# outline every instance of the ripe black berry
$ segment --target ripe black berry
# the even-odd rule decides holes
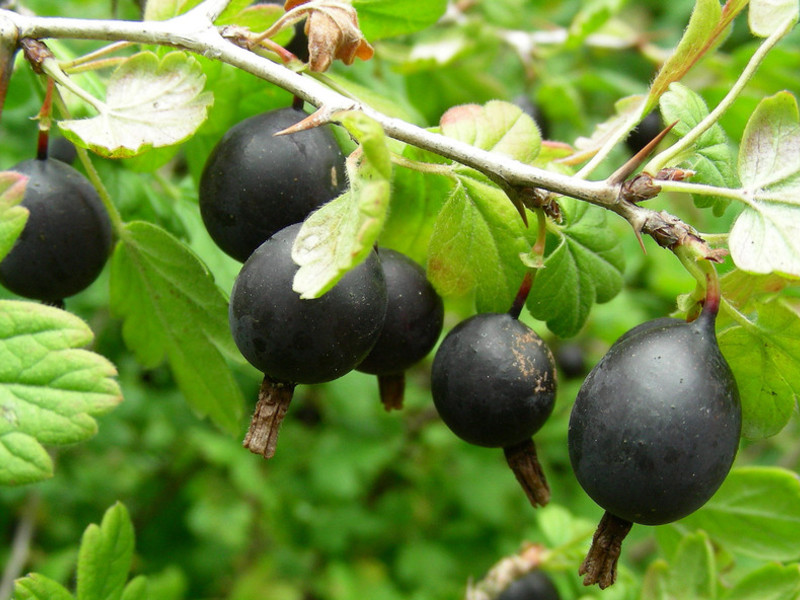
[[[27,175],[29,179],[21,205],[28,209],[30,214],[24,229],[11,251],[0,263],[0,283],[9,290],[22,296],[56,304],[88,287],[100,274],[108,258],[112,242],[112,229],[110,219],[95,189],[87,179],[72,167],[58,160],[37,158],[25,161],[13,167],[14,171]]]
[[[374,251],[360,264],[349,272],[329,291],[318,299],[302,299],[292,288],[292,282],[298,267],[291,258],[291,247],[302,225],[296,224],[280,230],[259,247],[244,264],[234,284],[229,304],[229,321],[234,340],[245,358],[266,375],[256,413],[269,409],[263,404],[272,404],[270,411],[287,409],[295,383],[318,383],[332,380],[355,368],[367,355],[377,340],[383,325],[387,302],[386,286],[378,256]],[[260,447],[259,442],[245,443],[251,450],[269,456],[273,451],[277,425],[273,423],[268,427],[271,437],[271,447]]]
[[[476,315],[459,324],[445,337],[436,354],[432,368],[432,393],[435,406],[442,419],[455,434],[467,442],[480,446],[504,448],[507,459],[534,506],[547,503],[549,492],[537,462],[531,436],[541,428],[553,410],[556,390],[554,359],[548,347],[532,329],[510,314],[486,313]],[[520,469],[536,471],[528,474],[531,479],[521,476]],[[536,464],[520,465],[522,459],[531,459]]]
[[[654,138],[660,133],[663,128],[662,120],[658,111],[652,111],[645,116],[635,129],[631,131],[625,141],[628,148],[632,154],[635,154],[643,148]]]
[[[497,600],[561,600],[556,588],[546,573],[540,570],[533,570],[513,582],[498,596]]]
[[[301,110],[290,107],[260,114],[246,119],[229,130],[213,149],[204,167],[199,186],[199,202],[202,218],[209,233],[220,248],[235,259],[245,261],[255,249],[275,232],[289,225],[300,222],[312,211],[341,193],[346,187],[343,156],[330,129],[321,127],[281,136],[275,134],[303,120],[308,115]]]
[[[569,453],[577,479],[584,489],[606,512],[582,571],[588,574],[585,584],[598,583],[603,587],[613,582],[616,558],[599,550],[613,537],[620,543],[631,523],[654,525],[672,522],[700,508],[720,486],[730,469],[738,448],[741,425],[741,407],[735,379],[717,344],[714,327],[719,300],[708,299],[700,316],[691,324],[671,319],[661,319],[639,326],[619,340],[588,375],[576,399],[569,424]]]
[[[386,283],[388,300],[386,315],[382,331],[375,345],[365,359],[357,367],[358,371],[378,375],[382,401],[387,410],[402,408],[404,380],[403,372],[426,356],[434,346],[442,330],[444,313],[443,301],[426,277],[425,270],[412,260],[399,252],[384,247],[378,250]]]

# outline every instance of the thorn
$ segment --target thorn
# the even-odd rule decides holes
[[[657,145],[679,121],[675,121],[666,127],[645,146],[625,163],[605,181],[610,185],[616,185],[620,184],[628,178],[645,160],[652,152]]]
[[[327,124],[331,122],[332,111],[323,105],[313,113],[296,124],[289,127],[274,134],[276,136],[287,135],[315,128]]]

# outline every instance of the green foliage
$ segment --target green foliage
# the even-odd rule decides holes
[[[6,256],[24,227],[28,217],[28,210],[18,205],[22,201],[27,180],[26,176],[12,172],[2,172],[0,176],[0,260]]]

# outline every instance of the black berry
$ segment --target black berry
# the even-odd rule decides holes
[[[406,256],[397,251],[385,248],[378,248],[387,289],[388,302],[384,325],[375,345],[365,359],[356,367],[359,371],[379,376],[382,400],[388,410],[402,407],[403,384],[404,380],[403,372],[426,356],[437,342],[443,326],[444,310],[443,301],[428,280],[423,268]]]
[[[662,120],[658,111],[653,111],[646,115],[636,128],[631,131],[625,141],[628,148],[633,155],[638,152],[660,133],[663,128]]]
[[[11,251],[0,263],[0,283],[9,290],[22,296],[54,304],[85,289],[98,277],[108,259],[112,243],[112,226],[107,213],[95,189],[85,177],[66,163],[52,159],[31,159],[16,165],[13,170],[26,175],[29,179],[21,205],[28,209],[30,214],[24,229]]]
[[[535,452],[531,436],[541,428],[553,410],[556,392],[554,359],[547,346],[533,330],[513,316],[505,313],[486,313],[476,315],[459,324],[445,337],[436,354],[432,368],[432,393],[435,406],[442,419],[457,436],[472,444],[488,447],[503,447],[513,471],[520,477],[518,460]],[[546,503],[550,494],[537,463],[533,477],[538,480],[529,485],[520,480],[534,505]]]
[[[654,525],[672,522],[700,508],[720,486],[730,469],[738,448],[741,425],[741,408],[737,385],[728,365],[718,348],[715,333],[716,305],[708,302],[700,315],[692,324],[665,318],[638,326],[618,341],[588,375],[576,399],[569,424],[569,454],[577,478],[584,490],[608,513],[603,525],[612,537],[631,523]],[[584,567],[589,583],[611,584],[616,559],[599,568],[607,558],[592,555],[606,540],[597,539]]]
[[[268,112],[248,118],[231,128],[216,145],[206,162],[199,185],[199,202],[202,218],[209,233],[220,248],[237,260],[245,261],[256,248],[274,233],[289,225],[300,222],[312,211],[341,193],[346,187],[343,155],[330,129],[321,127],[281,136],[273,135],[308,117],[304,111],[289,107]]]
[[[514,581],[498,596],[497,600],[561,600],[556,588],[547,574],[540,570],[533,570]]]

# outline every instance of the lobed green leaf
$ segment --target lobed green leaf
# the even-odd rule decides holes
[[[791,599],[800,597],[800,565],[796,564],[787,565],[773,564],[768,564],[749,574],[738,582],[724,597],[725,600],[780,600]]]
[[[565,225],[557,229],[557,245],[545,258],[544,267],[537,272],[536,279],[526,305],[533,317],[547,322],[548,328],[560,337],[570,337],[578,333],[588,317],[591,307],[596,303],[607,302],[619,293],[623,285],[624,256],[620,243],[616,235],[607,225],[606,211],[583,202],[563,198],[560,203],[565,216]]]
[[[0,483],[14,485],[38,481],[52,475],[52,462],[41,444],[70,444],[88,439],[97,432],[97,422],[91,417],[107,412],[122,400],[119,384],[112,378],[117,374],[114,366],[104,357],[81,348],[92,341],[93,335],[87,324],[77,317],[62,310],[30,302],[5,300],[0,302],[0,415]]]
[[[167,358],[180,388],[192,408],[200,414],[208,416],[215,424],[231,432],[238,432],[243,405],[242,394],[221,352],[231,357],[239,357],[229,330],[227,315],[227,301],[206,268],[188,248],[170,234],[154,225],[143,222],[134,222],[126,225],[112,259],[110,304],[112,312],[124,318],[123,337],[143,365],[153,367]]]
[[[703,529],[717,543],[721,544],[731,552],[753,557],[762,560],[791,561],[800,557],[800,480],[796,473],[777,467],[752,467],[734,468],[712,499],[700,510],[678,522],[678,528]]]
[[[98,102],[99,115],[87,119],[58,121],[59,126],[66,137],[77,144],[91,149],[102,156],[113,158],[122,158],[135,156],[149,149],[175,145],[189,138],[205,121],[214,96],[209,92],[203,92],[205,76],[198,60],[183,52],[173,51],[160,58],[152,52],[141,52],[129,58],[115,70],[109,81],[105,103]]]
[[[733,260],[740,269],[756,273],[777,273],[800,277],[800,160],[800,124],[797,101],[790,93],[784,91],[761,101],[748,122],[741,143],[738,162],[738,174],[748,201],[745,209],[735,222],[730,234],[729,245]]]
[[[127,510],[123,504],[117,503],[106,511],[99,526],[95,524],[89,525],[83,534],[79,551],[77,573],[77,600],[115,600],[121,597],[130,568],[134,550],[134,529]]]
[[[306,218],[293,244],[292,257],[299,267],[293,282],[293,289],[304,298],[317,298],[333,287],[344,274],[366,257],[377,240],[386,219],[390,198],[392,166],[386,136],[378,123],[361,113],[348,112],[337,115],[337,119],[359,140],[361,145],[348,159],[346,165],[350,187],[344,194],[327,203]]]
[[[15,600],[75,600],[71,593],[59,583],[43,575],[37,573],[33,573],[15,581],[14,592],[14,596]]]
[[[368,41],[372,41],[389,37],[404,35],[423,30],[437,22],[447,9],[447,0],[427,0],[423,2],[416,0],[353,0],[353,5],[357,11],[360,29]]]
[[[0,172],[0,261],[8,254],[26,224],[29,213],[27,209],[19,205],[23,198],[28,177],[11,171]]]

